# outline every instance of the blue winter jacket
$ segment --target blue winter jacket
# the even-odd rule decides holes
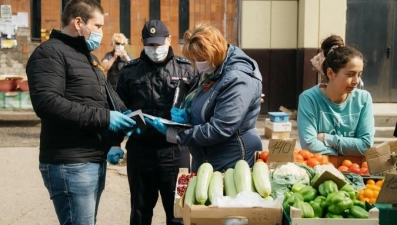
[[[262,90],[262,78],[256,62],[248,56],[239,48],[229,44],[228,49],[227,56],[222,65],[218,67],[210,79],[215,83],[205,92],[201,86],[192,100],[191,111],[191,122],[194,126],[190,129],[182,130],[170,127],[167,132],[167,140],[171,142],[190,147],[192,158],[192,170],[194,173],[203,162],[208,162],[213,166],[215,171],[225,171],[226,169],[234,167],[236,162],[241,159],[245,159],[252,168],[254,161],[254,152],[258,150],[262,150],[262,145],[260,137],[255,126],[260,110],[260,101]]]

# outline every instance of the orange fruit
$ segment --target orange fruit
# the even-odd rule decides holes
[[[360,176],[361,175],[365,175],[369,173],[368,170],[369,169],[365,167],[361,167],[359,171]]]
[[[300,154],[303,156],[304,160],[307,160],[313,156],[313,154],[309,151],[305,149],[303,149],[299,151],[299,155]]]
[[[366,183],[367,184],[375,184],[375,181],[372,179],[368,179]]]
[[[323,160],[323,164],[325,164],[329,162],[328,157],[327,155],[322,155]],[[332,164],[332,163],[331,162],[331,164]]]
[[[307,165],[313,168],[318,165],[322,165],[321,164],[316,158],[312,157],[311,159],[310,157],[307,161]]]
[[[373,197],[376,199],[378,197],[379,193],[379,192],[380,191],[377,190],[373,191]]]
[[[360,165],[356,164],[358,163],[353,163],[348,167],[351,168],[356,168],[360,169]]]
[[[370,198],[369,201],[369,203],[374,204],[376,202],[376,198]]]
[[[368,198],[369,199],[373,198],[373,190],[371,189],[365,189],[363,194],[364,198]]]
[[[313,154],[313,157],[311,158],[316,158],[320,164],[323,164],[323,156],[321,154],[317,153]]]
[[[382,187],[384,180],[383,179],[381,180],[376,181],[375,185],[381,187]]]
[[[265,162],[260,158],[259,158],[255,161],[258,162]]]
[[[350,169],[346,166],[340,166],[339,165],[338,170],[342,172],[343,171],[347,171]]]
[[[260,154],[260,159],[261,159],[265,162],[267,162],[269,152],[267,151],[262,151]]]
[[[298,153],[294,153],[294,156],[295,162],[303,162],[304,160],[303,156],[302,155]]]
[[[353,164],[352,163],[350,160],[346,159],[342,161],[341,166],[344,166],[349,167]]]
[[[368,166],[366,161],[363,161],[361,164],[361,168],[368,168]]]

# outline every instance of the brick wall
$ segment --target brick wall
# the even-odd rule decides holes
[[[190,27],[197,23],[210,23],[216,26],[225,36],[230,43],[237,45],[238,39],[237,25],[238,23],[238,0],[212,1],[214,0],[190,0],[189,13],[190,11]],[[30,30],[23,29],[17,38],[18,45],[16,49],[0,49],[0,74],[8,74],[10,73],[24,75],[25,73],[21,66],[25,67],[27,59],[39,42],[30,42]],[[141,31],[145,22],[149,20],[149,1],[135,0],[131,0],[131,36],[126,38],[131,39],[131,45],[126,46],[126,50],[135,58],[138,57],[143,47],[141,43]],[[113,34],[120,32],[120,24],[119,1],[109,0],[100,0],[105,12],[105,16],[104,37],[101,46],[93,52],[101,60],[105,53],[112,50],[110,40]],[[172,36],[172,46],[176,54],[180,55],[181,44],[179,34],[179,0],[161,0],[161,19],[168,27]],[[41,24],[42,34],[41,41],[45,41],[48,37],[49,33],[52,29],[61,29],[61,0],[41,0]],[[31,0],[0,0],[0,4],[7,4],[12,6],[12,12],[14,16],[19,12],[29,12],[29,27],[30,25],[31,7],[37,7],[30,4]]]

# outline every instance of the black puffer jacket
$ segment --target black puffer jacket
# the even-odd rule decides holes
[[[170,111],[172,106],[175,90],[179,79],[182,78],[187,84],[191,83],[192,79],[197,78],[197,73],[188,60],[174,55],[172,47],[170,47],[166,60],[161,63],[153,63],[142,50],[140,57],[125,64],[119,74],[119,80],[117,88],[117,92],[125,104],[125,106],[133,111],[139,109],[144,113],[167,119],[171,119]],[[138,135],[131,135],[130,140],[148,141],[153,145],[160,145],[169,144],[166,140],[165,136],[149,125]],[[118,141],[114,143],[116,145]]]
[[[110,114],[105,87],[105,77],[102,71],[98,66],[96,57],[90,54],[83,36],[72,37],[53,29],[49,40],[37,47],[30,57],[26,68],[32,104],[37,115],[41,120],[40,151],[40,162],[47,163],[99,162],[106,159],[106,155],[111,145],[111,134],[108,130]],[[118,99],[119,104],[124,106],[120,99]]]

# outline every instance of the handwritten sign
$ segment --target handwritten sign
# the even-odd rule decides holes
[[[376,202],[378,203],[382,203],[391,204],[397,202],[397,194],[396,196],[397,190],[397,174],[393,173],[387,173],[384,179],[384,182],[381,189]]]
[[[294,149],[296,144],[296,140],[294,139],[271,139],[270,138],[268,147],[269,149],[269,162],[293,162],[294,160]]]

